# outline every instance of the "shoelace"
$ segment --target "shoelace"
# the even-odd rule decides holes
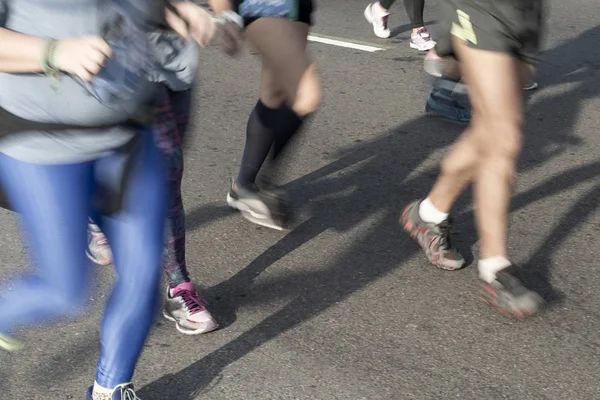
[[[96,243],[101,246],[107,246],[108,244],[108,239],[103,235],[102,235],[103,237],[99,239],[97,239]]]
[[[388,28],[388,24],[389,14],[388,15],[384,15],[382,18],[382,20],[383,28],[386,29]]]
[[[205,310],[208,302],[194,292],[186,290],[182,290],[175,293],[173,297],[182,297],[184,303],[192,315]]]
[[[121,384],[116,387],[113,391],[113,393],[120,391],[121,399],[122,400],[141,400],[136,394],[131,384]]]
[[[141,400],[136,394],[132,388],[130,387],[123,389],[121,395],[122,400]]]
[[[108,244],[108,240],[104,234],[96,224],[90,224],[88,229],[89,229],[90,234],[93,238],[96,243],[103,246]]]
[[[427,29],[426,28],[422,28],[417,31],[418,36],[425,40],[429,40],[430,39],[430,35]]]
[[[441,222],[438,226],[440,233],[441,239],[440,237],[439,245],[446,250],[451,248],[451,229],[452,223],[451,219],[447,219],[447,220]]]

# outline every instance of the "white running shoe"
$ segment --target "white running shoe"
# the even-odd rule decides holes
[[[372,25],[374,33],[377,37],[382,38],[388,38],[391,36],[391,32],[388,27],[389,13],[385,13],[380,10],[376,7],[376,3],[371,3],[365,8],[364,15],[367,21]]]

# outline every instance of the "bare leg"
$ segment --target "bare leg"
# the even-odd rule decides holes
[[[308,32],[308,25],[298,22],[294,22],[281,18],[261,18],[247,27],[247,37],[260,53],[263,59],[263,82],[261,86],[261,100],[268,102],[275,106],[282,100],[287,104],[299,115],[303,116],[315,112],[320,103],[321,95],[320,79],[315,66],[310,60],[306,50],[306,44]]]
[[[464,74],[469,87],[475,118],[472,128],[472,134],[478,145],[479,158],[475,178],[475,200],[478,231],[481,242],[481,258],[498,257],[506,257],[507,216],[517,158],[521,149],[521,136],[523,112],[518,62],[510,55],[471,49],[462,42],[455,40],[455,46],[461,60]]]

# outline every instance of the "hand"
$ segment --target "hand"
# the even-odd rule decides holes
[[[95,36],[82,37],[59,40],[56,45],[53,61],[54,65],[60,70],[71,74],[76,75],[85,81],[90,81],[101,69],[108,58],[112,55],[112,51],[110,47],[102,38]]]
[[[197,41],[200,46],[204,47],[212,41],[217,31],[217,26],[210,13],[203,8],[191,2],[179,2],[173,4],[177,11],[178,15],[174,13],[170,10],[166,8],[166,19],[169,26],[181,36],[186,38],[190,37]]]
[[[242,35],[239,27],[235,24],[231,22],[226,22],[222,24],[219,24],[219,28],[215,39],[220,45],[223,51],[227,54],[231,56],[235,55],[239,51],[240,47],[240,43],[242,40]]]

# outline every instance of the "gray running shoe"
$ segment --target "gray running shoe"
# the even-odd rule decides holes
[[[282,191],[278,190],[270,190],[260,189],[254,185],[249,188],[243,187],[233,182],[230,191],[227,196],[227,204],[232,208],[239,211],[245,219],[253,223],[276,230],[282,230],[286,228],[290,219],[290,214],[287,208],[287,203],[284,199],[284,195]]]
[[[405,231],[411,236],[411,238],[421,246],[432,265],[445,270],[456,270],[465,266],[465,261],[461,254],[452,246],[451,239],[451,220],[447,219],[439,224],[428,223],[422,220],[419,214],[419,207],[422,201],[415,201],[407,206],[402,213],[400,219],[400,223]]]
[[[519,277],[519,267],[512,265],[496,273],[496,278],[493,282],[484,284],[481,293],[481,299],[494,308],[503,315],[523,319],[529,317],[535,314],[540,310],[544,303],[543,299],[535,292],[525,287],[522,280]]]

